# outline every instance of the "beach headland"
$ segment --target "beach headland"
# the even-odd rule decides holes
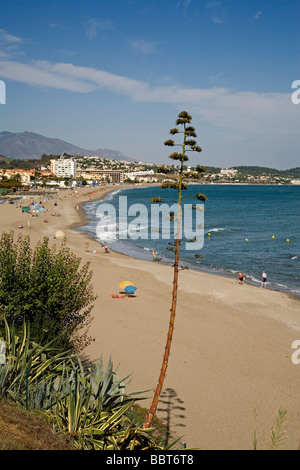
[[[179,289],[175,328],[167,375],[158,409],[158,417],[165,419],[172,431],[179,435],[189,448],[209,449],[252,449],[255,429],[259,449],[269,449],[270,428],[274,425],[279,408],[287,408],[285,449],[298,449],[300,437],[300,366],[292,362],[292,343],[300,338],[300,299],[284,293],[256,287],[249,284],[238,285],[235,279],[189,270],[179,272]],[[108,255],[96,240],[89,238],[89,251],[85,252],[86,233],[74,229],[87,223],[82,205],[89,200],[99,200],[117,186],[60,190],[53,199],[45,199],[45,212],[34,218],[21,211],[21,205],[0,204],[1,232],[14,230],[16,237],[19,233],[29,235],[33,244],[47,235],[50,244],[60,246],[61,240],[53,238],[58,229],[66,234],[68,247],[83,261],[92,263],[94,293],[98,296],[92,313],[93,319],[89,334],[96,340],[83,352],[86,358],[97,361],[102,355],[105,364],[111,356],[115,366],[120,365],[119,371],[120,377],[132,373],[131,390],[151,390],[144,395],[150,398],[140,403],[147,408],[150,404],[156,385],[164,351],[169,319],[172,285],[172,267],[137,259],[111,251]],[[138,287],[136,297],[123,299],[112,298],[111,294],[119,292],[118,283],[129,279]],[[26,200],[39,202],[43,197],[28,196]]]

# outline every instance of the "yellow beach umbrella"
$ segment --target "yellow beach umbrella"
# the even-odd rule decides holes
[[[135,286],[133,285],[135,284],[130,281],[124,281],[120,283],[119,286],[122,290],[123,289],[127,286],[132,285],[130,286]]]

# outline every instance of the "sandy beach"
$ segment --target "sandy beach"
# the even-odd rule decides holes
[[[183,269],[179,274],[179,286],[177,310],[171,354],[158,414],[190,449],[253,449],[253,434],[256,429],[258,449],[268,449],[271,442],[270,433],[280,407],[287,408],[285,449],[298,449],[300,444],[300,366],[292,363],[292,343],[300,338],[300,299],[287,294],[246,284],[240,286],[235,279]],[[119,375],[124,376],[132,372],[131,390],[151,390],[141,405],[149,407],[160,370],[168,327],[172,285],[172,268],[160,264],[136,259],[114,252],[106,254],[98,242],[89,238],[89,252],[85,251],[86,234],[73,228],[84,224],[84,212],[81,207],[85,201],[99,199],[115,187],[72,190],[62,190],[44,203],[46,211],[36,218],[21,212],[21,206],[7,203],[0,204],[1,231],[14,230],[15,234],[29,234],[33,244],[47,235],[51,244],[59,246],[62,241],[53,238],[57,230],[63,230],[67,238],[67,245],[83,262],[90,261],[93,274],[94,291],[98,296],[92,313],[93,319],[90,333],[95,340],[84,352],[85,357],[96,361],[102,356],[105,364],[111,356],[115,366],[120,364]],[[115,299],[110,295],[119,291],[118,283],[128,279],[138,286],[135,298]],[[39,202],[44,196],[38,196],[31,199]],[[32,201],[28,195],[22,206]],[[50,216],[55,211],[59,216]]]

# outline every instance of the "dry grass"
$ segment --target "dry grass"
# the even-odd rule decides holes
[[[55,434],[52,429],[40,415],[27,411],[20,407],[9,403],[1,399],[0,402],[0,450],[73,450],[66,436]]]

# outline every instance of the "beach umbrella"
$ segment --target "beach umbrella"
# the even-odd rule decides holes
[[[135,286],[133,285],[135,284],[130,281],[124,281],[120,283],[119,286],[121,289],[125,289],[125,287],[130,286]]]
[[[64,232],[62,231],[57,231],[55,234],[56,238],[63,240],[67,237],[66,236]]]
[[[134,293],[137,288],[136,287],[132,285],[129,285],[124,288],[124,289],[127,293],[132,294]]]

